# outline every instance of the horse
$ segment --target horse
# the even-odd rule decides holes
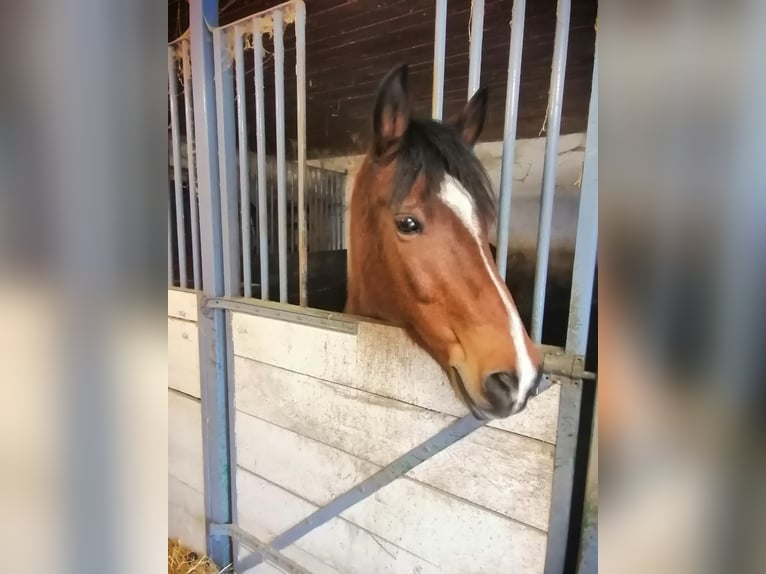
[[[529,397],[538,393],[541,377],[541,360],[524,327],[511,295],[492,261],[487,230],[496,212],[489,177],[472,150],[485,122],[488,92],[484,87],[472,96],[460,114],[446,122],[414,118],[407,88],[407,65],[392,68],[379,85],[372,115],[372,142],[354,181],[350,205],[350,241],[346,313],[378,319],[401,327],[442,366],[454,389],[475,417],[481,420],[504,418],[524,410]]]

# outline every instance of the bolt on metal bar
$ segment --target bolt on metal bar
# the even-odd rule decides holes
[[[282,10],[275,10],[273,14],[273,23],[275,94],[276,149],[277,163],[277,228],[279,272],[279,302],[287,302],[288,296],[287,273],[286,214],[286,185],[285,114],[284,83],[284,23]]]
[[[192,102],[192,95],[193,91],[191,77],[190,42],[186,40],[181,43],[184,89],[184,95],[186,131],[188,184],[190,203],[192,250],[193,286],[195,290],[201,290],[201,270],[199,236],[199,224],[195,146],[194,126]]]
[[[356,486],[349,490],[275,538],[269,546],[278,551],[289,546],[311,531],[337,516],[355,504],[365,499],[430,458],[484,425],[488,421],[481,421],[469,415],[458,420],[401,456]],[[263,561],[263,552],[257,551],[240,561],[240,569],[244,571],[257,565]]]
[[[447,0],[436,0],[435,28],[434,51],[434,64],[432,98],[432,117],[436,120],[442,120],[443,114],[443,102],[445,69],[446,33],[447,11]]]
[[[471,5],[471,21],[470,36],[469,59],[469,71],[468,98],[470,99],[480,87],[483,34],[484,20],[484,0],[472,0]]]
[[[250,198],[248,148],[246,106],[246,95],[244,73],[244,56],[243,51],[244,29],[238,24],[235,28],[235,67],[239,156],[240,194],[240,217],[242,250],[243,280],[243,291],[245,297],[252,297],[250,227]]]
[[[265,106],[263,64],[263,42],[260,24],[253,20],[254,82],[256,105],[256,119],[257,193],[258,197],[257,204],[259,242],[261,300],[269,300],[269,242],[267,208],[267,188],[265,126]]]
[[[587,348],[598,241],[598,65],[598,48],[594,56],[592,87],[586,137],[586,142],[575,245],[566,347],[566,351],[585,356]]]
[[[505,281],[507,273],[507,267],[510,233],[510,223],[516,136],[517,132],[517,117],[519,98],[521,69],[525,20],[526,0],[514,0],[513,4],[505,105],[504,133],[499,200],[496,261],[500,275]]]
[[[308,273],[307,260],[305,204],[306,166],[306,65],[305,44],[306,10],[303,2],[296,2],[295,7],[296,86],[297,94],[298,185],[298,257],[299,267],[298,271],[299,297],[299,305],[307,306],[307,279]]]
[[[561,118],[570,20],[571,0],[558,0],[551,78],[547,111],[547,129],[541,195],[541,203],[538,232],[536,265],[533,301],[531,337],[536,343],[541,341],[550,246],[554,193],[557,168]]]
[[[180,145],[178,101],[176,70],[177,70],[175,54],[176,48],[172,46],[168,46],[168,73],[172,147],[175,203],[177,250],[179,265],[179,286],[184,289],[187,285],[185,226],[185,212],[182,188],[182,171]]]

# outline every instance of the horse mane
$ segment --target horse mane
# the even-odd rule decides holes
[[[419,120],[413,118],[400,142],[397,157],[397,164],[391,203],[394,207],[400,205],[410,192],[417,177],[422,173],[425,178],[425,201],[435,197],[446,174],[459,181],[472,198],[482,220],[487,221],[495,215],[495,200],[488,174],[470,147],[464,143],[457,129],[449,125],[431,120]]]

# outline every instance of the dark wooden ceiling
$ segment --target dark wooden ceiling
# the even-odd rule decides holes
[[[307,18],[307,140],[310,157],[363,153],[368,140],[371,108],[377,83],[388,70],[399,63],[410,64],[410,89],[417,111],[427,115],[430,111],[433,57],[435,0],[306,0]],[[547,103],[555,24],[556,0],[531,0],[527,6],[518,124],[518,138],[537,137],[543,125]],[[595,40],[596,0],[573,0],[561,133],[584,131],[586,125]],[[489,114],[482,140],[493,141],[502,139],[512,0],[486,0],[482,62],[482,84],[490,88]],[[467,94],[470,0],[451,0],[448,5],[445,94],[445,116],[455,113],[465,104]],[[289,140],[293,140],[296,131],[294,66],[295,62],[294,33],[291,26],[285,34],[286,127]],[[225,24],[278,4],[272,0],[221,0],[220,23]],[[176,38],[188,25],[188,0],[169,0],[169,39]],[[267,56],[265,64],[267,117],[273,118],[273,70],[270,39],[265,41]],[[248,99],[251,140],[254,135],[253,96],[250,90]],[[248,85],[252,85],[252,54],[246,57]],[[273,147],[273,125],[266,136]]]

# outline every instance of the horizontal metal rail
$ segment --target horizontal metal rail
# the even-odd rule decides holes
[[[221,309],[280,320],[357,335],[359,322],[363,319],[351,315],[299,307],[293,305],[249,299],[222,297],[206,297],[203,302],[203,308]],[[558,378],[577,380],[596,380],[596,373],[584,370],[584,356],[566,352],[563,348],[549,345],[536,345],[542,359],[542,372],[556,383]]]

